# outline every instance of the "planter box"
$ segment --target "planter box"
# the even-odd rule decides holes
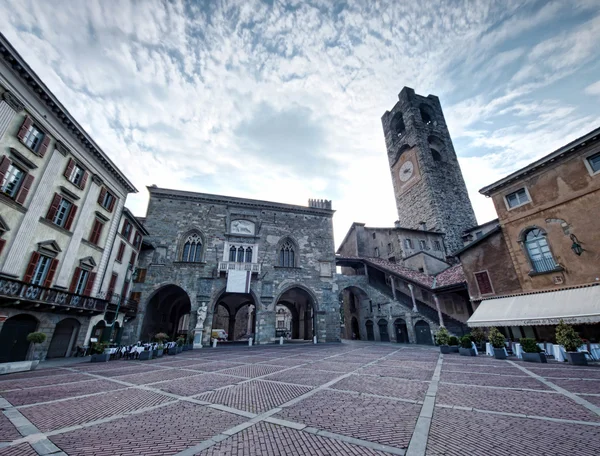
[[[450,346],[448,345],[440,345],[440,352],[443,354],[449,354],[450,352]]]
[[[110,357],[110,354],[108,353],[104,353],[100,354],[92,354],[91,358],[91,362],[108,362]]]
[[[523,360],[527,362],[542,363],[547,363],[547,361],[546,357],[544,353],[529,353],[523,352]]]
[[[154,352],[156,353],[155,357],[159,358],[163,356],[164,352],[164,350],[163,349],[159,349]]]
[[[146,350],[139,354],[139,360],[150,360],[152,356],[152,351]]]
[[[187,346],[189,351],[193,350],[194,347],[193,344],[188,344]]]
[[[0,363],[0,375],[35,370],[38,365],[40,361],[38,359],[33,361],[22,361],[14,362]]]
[[[504,348],[493,348],[494,354],[494,358],[497,359],[507,359],[507,357],[506,352]]]
[[[584,353],[576,352],[567,352],[567,357],[570,364],[574,365],[578,365],[587,366],[587,361]]]
[[[466,348],[459,347],[459,354],[462,356],[476,356],[476,354],[475,349],[471,348],[466,349]]]
[[[185,345],[183,345],[182,348],[183,351],[188,351],[189,347],[187,344]]]
[[[177,354],[176,349],[174,348],[170,348],[168,352],[169,353],[167,354],[172,356]]]
[[[457,345],[455,346],[449,346],[450,349],[450,353],[459,353],[459,346]]]
[[[176,352],[179,353],[181,353],[183,351],[183,347],[181,346],[177,346],[176,348]]]

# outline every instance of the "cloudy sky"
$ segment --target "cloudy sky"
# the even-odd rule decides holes
[[[600,125],[600,4],[597,0],[541,1],[332,1],[206,1],[0,0],[1,31],[140,191],[127,204],[137,216],[144,214],[150,185],[307,205],[309,197],[332,199],[336,214],[334,221],[337,244],[354,220],[373,226],[391,226],[396,215],[380,117],[394,105],[403,86],[413,87],[417,93],[439,95],[479,223],[496,217],[490,201],[478,194],[478,189]]]

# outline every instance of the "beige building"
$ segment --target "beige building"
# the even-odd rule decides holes
[[[77,345],[84,345],[90,319],[105,312],[108,302],[97,294],[107,290],[110,279],[106,273],[112,263],[113,244],[120,228],[125,200],[128,194],[137,190],[83,129],[7,41],[0,35],[0,334],[0,362],[24,359],[28,355],[29,345],[25,340],[27,334],[36,330],[47,333],[47,341],[38,347],[40,353],[49,357],[69,356]]]

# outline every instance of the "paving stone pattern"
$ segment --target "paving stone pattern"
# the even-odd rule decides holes
[[[35,456],[45,445],[32,444],[39,438],[69,455],[173,455],[183,451],[204,456],[305,455],[369,455],[404,454],[412,440],[422,443],[419,456],[448,455],[600,455],[600,416],[593,407],[600,407],[600,366],[580,368],[554,362],[543,366],[521,362],[517,364],[570,393],[563,394],[506,361],[495,360],[485,356],[471,358],[444,354],[437,391],[433,388],[428,394],[435,394],[433,418],[425,433],[414,431],[419,416],[440,356],[438,349],[397,344],[350,342],[342,344],[207,348],[150,361],[122,360],[99,364],[85,363],[0,377],[0,403],[5,410],[0,416],[0,455]],[[32,441],[21,435],[39,432],[33,426],[41,432]],[[587,408],[573,399],[573,393],[589,404]]]

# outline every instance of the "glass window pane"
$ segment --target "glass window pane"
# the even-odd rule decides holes
[[[201,262],[202,244],[196,244],[196,249],[194,259],[195,262]]]

